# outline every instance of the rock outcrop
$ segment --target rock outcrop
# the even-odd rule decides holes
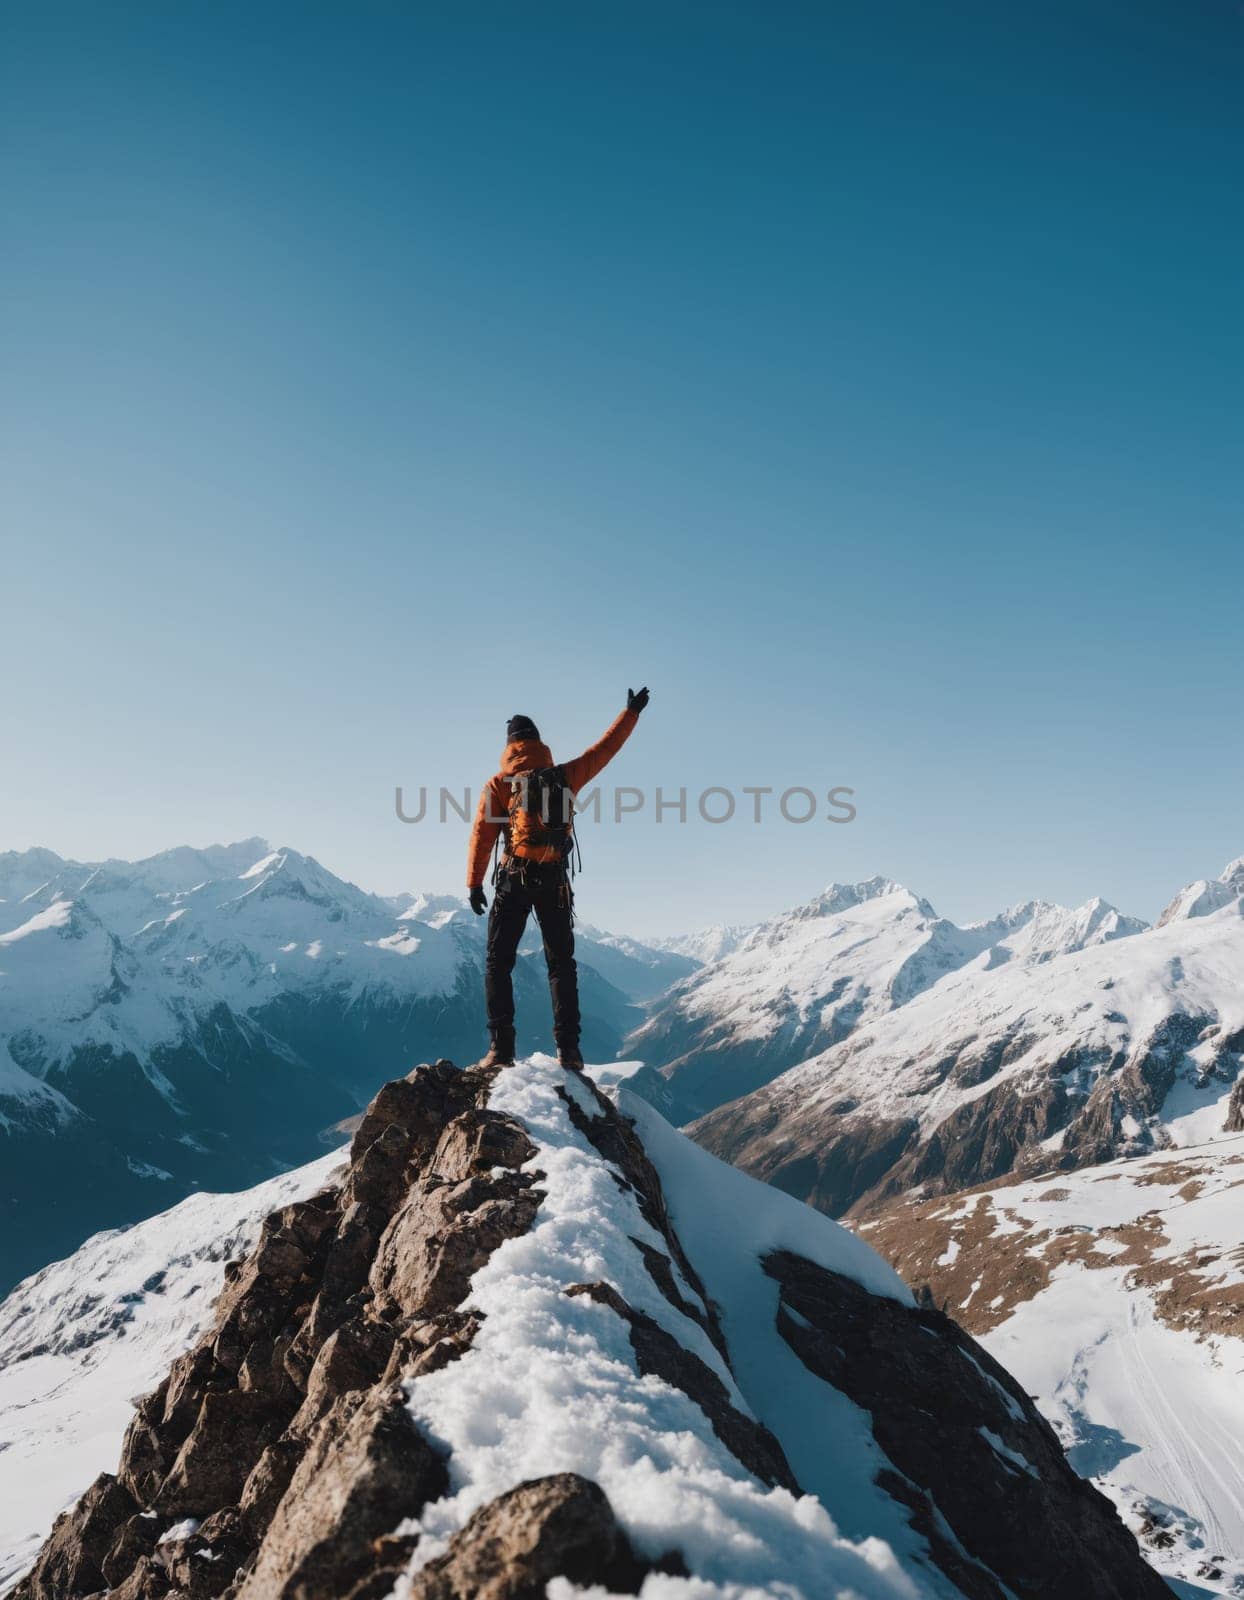
[[[781,1245],[750,1261],[760,1296],[774,1296],[761,1330],[776,1364],[790,1360],[862,1430],[852,1469],[899,1538],[885,1562],[875,1557],[879,1528],[838,1531],[801,1483],[790,1439],[768,1416],[754,1350],[731,1345],[749,1307],[719,1304],[706,1288],[721,1266],[686,1249],[655,1161],[633,1122],[582,1078],[526,1064],[497,1091],[496,1075],[439,1061],[383,1088],[359,1123],[341,1185],[274,1211],[250,1254],[228,1267],[212,1327],[136,1408],[115,1474],[102,1475],[57,1523],[15,1596],[25,1600],[385,1600],[400,1581],[409,1600],[539,1600],[551,1579],[613,1595],[637,1594],[649,1573],[689,1595],[710,1556],[715,1570],[693,1593],[718,1597],[723,1556],[702,1522],[672,1542],[643,1487],[655,1470],[651,1453],[611,1461],[613,1494],[568,1463],[576,1429],[598,1428],[589,1385],[572,1383],[576,1350],[598,1340],[593,1383],[617,1386],[660,1434],[660,1453],[687,1466],[696,1495],[751,1506],[854,1568],[867,1596],[917,1592],[973,1600],[1158,1600],[1166,1591],[1107,1502],[1070,1470],[1055,1438],[1018,1385],[947,1317],[913,1304],[895,1279],[884,1294]],[[530,1268],[532,1324],[565,1318],[552,1345],[566,1364],[566,1405],[583,1404],[541,1473],[506,1482],[497,1467],[471,1503],[448,1515],[469,1470],[441,1433],[420,1423],[419,1395],[475,1362],[488,1398],[475,1432],[497,1426],[524,1391],[501,1381],[526,1352],[509,1347],[482,1358],[493,1308],[479,1287],[503,1258],[531,1254],[554,1196],[584,1194],[583,1212],[559,1211],[564,1247],[595,1272],[551,1287],[538,1260]],[[591,1236],[593,1195],[604,1191],[627,1218],[626,1261]],[[515,1114],[518,1081],[546,1110],[545,1121]],[[775,1593],[815,1600],[821,1590],[774,1575]],[[567,1131],[560,1147],[548,1142],[550,1103]],[[794,1206],[791,1213],[836,1240],[834,1226]],[[791,1203],[756,1188],[757,1203]],[[688,1161],[709,1159],[678,1139]]]
[[[139,1403],[115,1476],[103,1476],[57,1524],[34,1569],[16,1592],[20,1600],[67,1600],[111,1589],[136,1600],[227,1595],[243,1600],[335,1600],[371,1592],[386,1560],[401,1565],[384,1537],[444,1489],[446,1463],[416,1428],[402,1402],[400,1382],[458,1354],[471,1320],[456,1310],[475,1271],[503,1239],[524,1233],[540,1200],[535,1177],[518,1170],[535,1151],[520,1125],[486,1108],[490,1079],[441,1061],[381,1089],[355,1133],[344,1186],[272,1213],[251,1256],[229,1266],[212,1333],[175,1363],[165,1383]]]

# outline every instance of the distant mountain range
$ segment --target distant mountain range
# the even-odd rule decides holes
[[[483,923],[452,896],[374,896],[335,876],[314,859],[256,838],[206,849],[177,848],[137,862],[74,863],[44,849],[0,855],[0,1288],[74,1246],[93,1230],[150,1215],[197,1189],[231,1189],[261,1180],[314,1154],[325,1131],[363,1106],[378,1084],[435,1050],[469,1062],[486,1048],[482,996]],[[694,968],[689,958],[587,929],[578,930],[587,1052],[607,1060],[643,1015],[638,1004]],[[525,1048],[552,1048],[547,984],[534,928],[515,971],[520,1031]]]
[[[982,973],[1009,964],[1027,970],[1062,954],[1140,933],[1148,926],[1097,899],[1073,910],[1038,900],[1015,906],[986,922],[960,927],[937,914],[928,902],[887,878],[875,877],[855,885],[833,884],[812,901],[747,930],[717,930],[682,943],[707,953],[719,939],[723,952],[677,985],[627,1042],[627,1051],[660,1071],[665,1087],[650,1086],[663,1111],[681,1124],[763,1085],[966,968]]]
[[[755,928],[732,952],[676,984],[627,1042],[626,1051],[647,1063],[630,1083],[717,1154],[836,1215],[905,1190],[951,1191],[1010,1173],[1080,1167],[1120,1156],[1217,1138],[1244,1128],[1244,864],[1244,859],[1178,893],[1152,929],[1097,900],[1073,911],[1036,901],[963,929],[939,917],[927,903],[887,879],[831,888],[811,903]]]

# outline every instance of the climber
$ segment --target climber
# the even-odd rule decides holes
[[[601,738],[575,759],[558,767],[530,717],[516,715],[509,720],[500,771],[483,786],[470,838],[467,879],[470,907],[479,916],[488,908],[483,886],[491,852],[500,837],[503,849],[493,877],[495,889],[487,930],[485,996],[491,1047],[479,1066],[507,1066],[514,1062],[515,1040],[512,974],[518,947],[530,913],[534,910],[541,931],[549,981],[559,1062],[568,1069],[582,1070],[577,972],[574,949],[570,853],[573,848],[573,797],[600,772],[626,741],[649,700],[649,690],[627,691],[627,705]]]

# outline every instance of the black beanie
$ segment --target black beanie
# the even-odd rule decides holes
[[[535,724],[528,716],[516,715],[509,719],[506,730],[508,743],[523,740],[540,740],[540,734]]]

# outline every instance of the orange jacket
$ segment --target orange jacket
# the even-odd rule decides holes
[[[482,887],[493,847],[506,817],[510,790],[508,779],[523,773],[555,765],[549,746],[538,740],[519,740],[506,745],[502,755],[500,770],[484,786],[481,792],[469,844],[467,882],[468,888]],[[632,732],[638,720],[638,714],[624,709],[598,741],[573,760],[565,764],[566,784],[576,794],[598,774],[620,749]]]

